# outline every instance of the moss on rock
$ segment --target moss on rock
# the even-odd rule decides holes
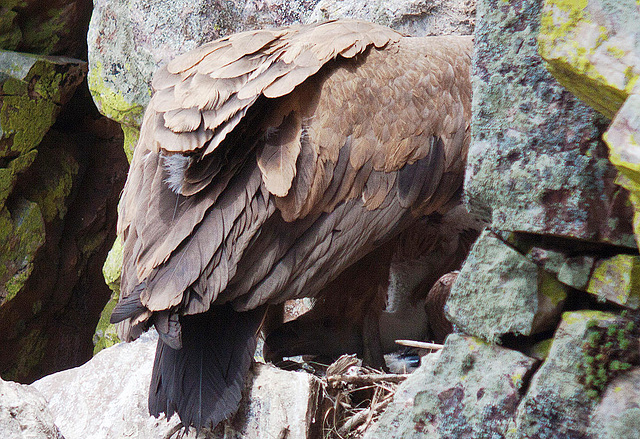
[[[103,68],[102,63],[97,62],[88,73],[88,82],[90,91],[98,109],[102,114],[118,122],[127,127],[139,127],[142,121],[144,110],[143,106],[134,102],[130,102],[119,92],[115,89],[110,87],[103,79]]]
[[[93,338],[94,344],[94,355],[104,348],[114,345],[120,341],[116,332],[115,325],[109,323],[109,319],[112,311],[118,301],[120,293],[120,281],[123,256],[123,246],[120,237],[117,237],[111,249],[103,266],[103,275],[106,283],[113,292],[109,301],[103,310]]]
[[[25,0],[4,0],[0,6],[0,50],[15,50],[22,39],[22,32],[17,23],[16,20],[18,14],[15,9],[20,6],[25,6]]]
[[[20,199],[13,203],[10,211],[6,208],[0,209],[0,268],[0,304],[10,300],[17,295],[24,285],[33,268],[33,262],[36,252],[45,243],[45,229],[43,217],[37,204],[24,199]]]
[[[3,374],[3,378],[7,380],[17,380],[21,377],[28,375],[30,371],[39,366],[44,357],[47,344],[47,336],[37,329],[34,329],[25,337],[22,340],[20,351],[17,357],[20,360],[9,370]]]
[[[67,58],[50,58],[12,52],[1,52],[0,57],[0,87],[2,91],[0,102],[0,157],[13,156],[27,152],[36,147],[53,124],[63,104],[68,100],[84,77],[86,66],[84,62]]]
[[[118,301],[119,294],[114,292],[102,312],[93,337],[94,348],[93,355],[94,355],[104,349],[114,345],[120,342],[120,340],[117,334],[115,325],[109,323],[111,313]]]
[[[75,178],[79,170],[79,164],[70,152],[62,148],[42,148],[33,166],[38,170],[36,178],[28,186],[21,188],[25,197],[35,202],[40,206],[45,222],[50,223],[56,219],[63,219],[67,211],[67,199],[72,189]],[[51,141],[64,141],[64,139],[56,139]]]
[[[588,425],[585,421],[596,406],[597,401],[592,396],[585,384],[585,351],[582,345],[589,340],[591,328],[596,327],[605,328],[621,320],[619,316],[598,311],[565,312],[562,316],[562,321],[556,332],[546,360],[533,376],[528,390],[518,409],[514,427],[506,437],[516,439],[527,437],[563,438],[568,437],[584,437]]]

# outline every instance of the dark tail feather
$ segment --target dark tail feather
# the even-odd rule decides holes
[[[120,300],[114,308],[110,317],[110,323],[113,324],[120,322],[128,318],[134,318],[143,313],[147,308],[142,304],[140,299],[141,293],[146,287],[146,283],[142,282],[133,289],[130,295]]]
[[[198,429],[204,426],[213,428],[220,422],[231,416],[238,408],[245,380],[248,373],[257,343],[257,334],[265,311],[264,307],[246,312],[235,312],[230,305],[215,307],[207,313],[181,317],[180,322],[182,326],[182,349],[172,349],[159,338],[149,393],[149,412],[156,417],[163,412],[169,417],[176,411],[184,426],[193,426]]]

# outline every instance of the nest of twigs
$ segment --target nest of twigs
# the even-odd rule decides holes
[[[360,361],[353,355],[344,355],[326,369],[326,375],[322,380],[324,393],[320,409],[322,416],[322,437],[326,439],[351,439],[360,438],[374,424],[393,398],[397,384],[401,382],[409,375],[401,374],[387,374],[369,367],[359,365]]]

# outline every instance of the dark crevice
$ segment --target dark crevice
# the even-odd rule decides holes
[[[515,250],[524,255],[533,247],[537,247],[564,253],[567,257],[584,256],[594,256],[600,258],[610,257],[621,254],[638,255],[638,249],[599,241],[591,241],[563,236],[545,235],[528,232],[503,232],[492,230],[493,234]],[[511,235],[507,240],[506,234]],[[512,235],[514,239],[510,239]]]

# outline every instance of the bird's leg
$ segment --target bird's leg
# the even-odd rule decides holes
[[[374,368],[378,370],[382,370],[388,372],[384,358],[381,342],[379,323],[379,313],[373,310],[369,310],[364,318],[362,331],[363,347],[363,364]]]
[[[269,305],[265,314],[261,327],[263,340],[267,339],[268,335],[278,328],[282,327],[284,320],[284,303],[281,304]],[[268,346],[265,342],[263,345],[263,356],[265,360],[276,364],[282,360],[282,356],[277,355],[269,350]]]

